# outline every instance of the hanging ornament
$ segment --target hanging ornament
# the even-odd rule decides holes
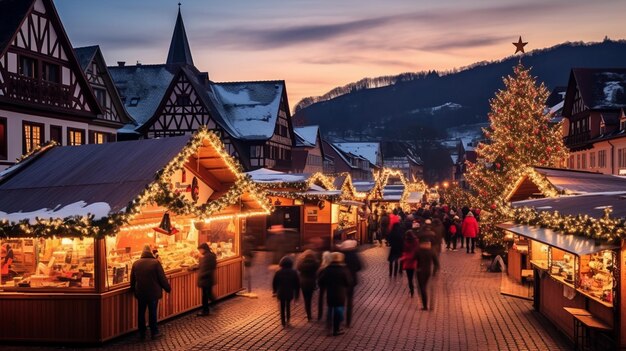
[[[165,212],[163,216],[159,226],[158,227],[154,227],[153,230],[162,234],[171,235],[178,233],[177,229],[171,225],[170,217],[168,212]]]

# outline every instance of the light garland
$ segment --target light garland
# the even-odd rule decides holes
[[[239,203],[240,198],[245,192],[249,195],[261,206],[261,210],[253,213],[269,214],[273,209],[265,191],[252,182],[250,178],[244,174],[241,166],[225,149],[217,134],[202,127],[193,136],[180,153],[176,156],[161,170],[155,174],[155,181],[146,186],[136,198],[130,202],[123,213],[115,213],[98,220],[94,220],[93,215],[81,216],[72,216],[61,219],[46,219],[36,218],[36,224],[30,224],[28,220],[17,222],[0,221],[0,237],[13,237],[23,235],[38,237],[49,237],[53,236],[100,237],[117,233],[123,225],[128,224],[146,206],[150,204],[156,204],[164,207],[179,215],[191,215],[201,219],[207,218],[229,206]],[[196,205],[185,198],[183,194],[175,194],[170,187],[170,181],[175,172],[183,167],[185,162],[203,146],[206,140],[225,162],[228,168],[235,174],[237,179],[234,185],[220,198],[200,205]]]
[[[373,172],[375,185],[366,197],[372,200],[381,200],[383,197],[383,192],[388,183],[390,177],[398,177],[405,188],[400,199],[400,205],[404,210],[408,210],[410,206],[408,202],[408,199],[411,192],[425,192],[427,188],[426,184],[421,180],[417,182],[409,182],[402,171],[400,170],[388,168],[382,168],[377,172]]]

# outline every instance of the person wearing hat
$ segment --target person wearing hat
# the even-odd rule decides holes
[[[296,302],[298,300],[300,288],[300,281],[297,271],[293,269],[293,262],[292,258],[288,256],[285,256],[280,260],[279,265],[280,269],[275,274],[272,283],[273,293],[280,301],[280,308],[281,324],[284,327],[290,323],[291,301],[295,298]]]
[[[198,245],[198,250],[201,256],[199,262],[197,281],[197,285],[202,291],[201,299],[202,303],[202,310],[196,315],[199,317],[207,316],[210,314],[209,299],[212,303],[216,300],[212,290],[214,283],[214,275],[217,264],[217,257],[212,251],[209,245],[205,242]]]
[[[344,263],[344,254],[339,252],[332,252],[332,261],[330,265],[324,269],[320,271],[318,279],[318,285],[326,291],[327,303],[328,308],[327,325],[329,329],[332,325],[332,335],[336,336],[344,333],[340,329],[340,325],[343,319],[343,311],[346,303],[348,290],[352,284],[350,274]]]
[[[358,273],[362,268],[362,263],[357,250],[357,240],[349,239],[336,246],[340,252],[344,254],[345,264],[350,273],[351,283],[347,291],[346,320],[346,326],[350,327],[352,318],[353,304],[353,300],[355,288],[358,282]]]
[[[161,264],[153,255],[150,245],[145,245],[141,254],[140,259],[134,262],[131,270],[130,281],[130,288],[134,295],[138,301],[138,327],[140,339],[145,339],[146,333],[146,327],[145,314],[148,308],[149,324],[152,339],[156,339],[164,335],[158,331],[157,322],[157,314],[158,302],[162,297],[162,291],[170,292],[171,288]]]
[[[471,244],[471,253],[474,253],[475,243],[476,238],[479,232],[479,226],[474,214],[470,211],[467,215],[463,221],[461,231],[465,240],[466,252],[470,254],[470,242]]]

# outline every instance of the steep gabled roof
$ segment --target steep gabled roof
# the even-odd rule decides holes
[[[117,66],[109,67],[109,71],[122,98],[126,109],[140,127],[153,117],[174,77],[178,67],[173,67],[162,64],[160,65],[147,65],[125,66],[121,67]]]
[[[570,74],[569,83],[565,101],[563,114],[566,116],[571,116],[571,112],[574,101],[576,89],[578,89],[585,106],[592,110],[618,110],[626,106],[626,68],[573,68]]]
[[[177,18],[170,45],[166,64],[186,64],[192,66],[194,65],[189,44],[186,33],[180,9],[179,7]]]
[[[232,137],[244,140],[267,140],[274,135],[277,120],[285,87],[284,81],[262,81],[258,82],[242,82],[214,83],[210,84],[211,91],[216,100],[216,105],[220,107],[224,113],[223,120],[232,131]]]
[[[373,165],[377,166],[381,166],[378,162],[379,157],[382,157],[381,153],[380,142],[347,142],[345,143],[334,143],[335,146],[345,152],[348,153],[359,156],[369,161]]]
[[[308,126],[294,127],[294,131],[296,138],[296,146],[303,147],[316,147],[319,130],[319,126],[314,125],[312,126]]]

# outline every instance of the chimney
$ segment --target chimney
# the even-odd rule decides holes
[[[124,61],[117,61],[118,67],[124,67],[126,62]]]

